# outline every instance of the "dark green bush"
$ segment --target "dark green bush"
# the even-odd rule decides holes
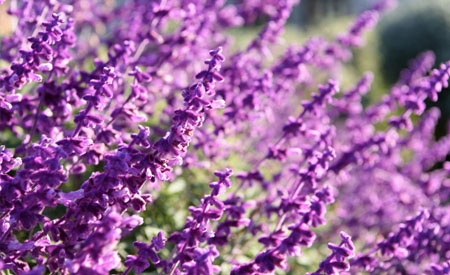
[[[420,53],[427,50],[432,50],[436,55],[437,64],[442,61],[450,59],[450,0],[437,0],[415,1],[409,0],[401,2],[395,11],[394,11],[382,21],[379,30],[379,43],[381,71],[385,80],[391,84],[397,79],[401,69],[406,67],[409,61]],[[442,96],[437,103],[429,103],[428,106],[437,106],[441,109],[442,117],[437,129],[437,136],[444,136],[447,130],[445,129],[450,117],[450,99],[449,92],[442,92]]]

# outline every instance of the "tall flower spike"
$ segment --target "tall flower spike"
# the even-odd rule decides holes
[[[319,269],[312,273],[306,273],[309,275],[318,275],[323,274],[332,275],[339,274],[350,269],[350,265],[343,260],[353,258],[355,249],[350,236],[344,232],[340,233],[342,239],[341,244],[337,245],[330,243],[329,242],[328,247],[332,252],[332,254],[319,264]]]
[[[170,268],[170,274],[174,274],[178,269],[178,265],[181,265],[182,269],[187,270],[187,274],[209,274],[212,272],[217,273],[219,269],[211,264],[218,255],[218,253],[214,245],[210,245],[206,250],[200,248],[200,244],[206,241],[210,234],[207,230],[209,226],[209,222],[213,220],[217,220],[221,218],[225,207],[224,203],[216,197],[223,192],[226,187],[231,187],[231,183],[229,179],[233,172],[230,168],[223,171],[216,171],[214,174],[220,181],[211,183],[210,186],[212,188],[211,195],[205,195],[201,201],[201,205],[194,207],[195,206],[188,207],[192,217],[188,217],[182,233],[178,232],[174,233],[169,237],[168,241],[176,244],[176,255],[169,264]]]

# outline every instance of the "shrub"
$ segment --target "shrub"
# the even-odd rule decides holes
[[[436,101],[441,90],[449,85],[450,63],[443,63],[434,69],[434,53],[425,51],[415,59],[383,98],[366,107],[361,100],[371,89],[373,73],[364,73],[352,87],[340,87],[342,67],[352,60],[352,51],[364,45],[364,33],[375,25],[384,11],[392,6],[392,1],[378,2],[358,16],[348,30],[332,39],[314,36],[301,45],[288,43],[280,52],[280,36],[296,0],[270,1],[107,1],[87,1],[14,1],[3,3],[15,25],[1,40],[1,64],[7,64],[0,72],[0,124],[2,144],[0,154],[0,271],[21,274],[125,274],[151,272],[170,274],[267,274],[277,272],[319,274],[370,273],[447,274],[449,269],[449,163],[445,161],[450,148],[449,135],[434,141],[433,132],[440,110],[432,108],[425,113],[425,99]],[[233,50],[229,29],[251,24],[266,17],[268,22],[243,50]]]

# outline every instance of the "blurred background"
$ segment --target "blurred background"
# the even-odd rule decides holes
[[[356,52],[354,61],[350,66],[347,77],[352,78],[351,72],[359,75],[368,69],[375,74],[374,89],[371,93],[372,100],[386,92],[397,79],[401,70],[408,66],[408,62],[422,52],[428,50],[434,51],[436,58],[436,67],[440,63],[450,60],[450,0],[398,0],[398,6],[382,18],[374,31],[369,34],[366,40],[366,46]],[[374,2],[370,0],[303,0],[294,10],[290,22],[302,32],[309,36],[321,30],[326,34],[342,31],[353,17]],[[428,102],[427,107],[439,106],[442,116],[436,130],[437,138],[446,135],[449,129],[450,107],[450,99],[449,88],[440,94],[438,103]],[[288,36],[296,34],[287,32]]]
[[[450,60],[450,0],[398,0],[398,6],[381,18],[376,28],[366,36],[366,45],[355,52],[353,61],[345,67],[342,81],[343,85],[351,85],[366,71],[372,71],[375,76],[372,90],[368,95],[366,103],[373,102],[389,91],[390,86],[395,83],[401,70],[408,66],[409,61],[425,51],[430,50],[436,54],[436,67],[440,63]],[[286,43],[303,42],[308,38],[317,35],[323,35],[331,38],[345,30],[354,18],[358,14],[376,1],[370,0],[303,0],[294,9],[289,20],[289,24],[283,37]],[[427,102],[428,107],[439,106],[442,115],[436,130],[436,138],[442,137],[447,134],[450,129],[450,97],[449,88],[440,94],[438,102]],[[255,26],[244,29],[235,30],[236,44],[245,46],[264,24],[264,19],[260,19]]]

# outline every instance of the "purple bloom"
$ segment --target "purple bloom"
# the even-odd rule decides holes
[[[270,274],[280,271],[298,273],[298,262],[304,262],[328,243],[329,254],[320,262],[310,262],[318,268],[313,274],[375,273],[448,274],[450,249],[450,216],[448,211],[450,138],[439,118],[440,112],[434,108],[427,109],[428,99],[435,102],[450,80],[450,62],[433,69],[435,57],[431,52],[423,52],[400,74],[397,82],[378,100],[369,94],[375,76],[366,71],[350,88],[345,88],[349,79],[342,74],[352,60],[354,49],[364,45],[365,32],[373,28],[394,1],[381,0],[362,12],[346,30],[330,41],[323,37],[310,37],[303,45],[279,42],[289,16],[298,0],[172,1],[53,1],[6,1],[5,21],[15,23],[2,34],[0,47],[0,105],[0,180],[0,270],[20,274],[60,273],[65,274],[153,273],[178,274]],[[237,51],[229,30],[257,24],[265,20],[265,24],[245,48]],[[240,170],[232,180],[233,170],[209,171],[222,166]],[[211,191],[200,198],[194,197],[208,185]],[[435,140],[436,126],[444,136]],[[340,232],[340,243],[328,242],[337,239],[336,232]]]

